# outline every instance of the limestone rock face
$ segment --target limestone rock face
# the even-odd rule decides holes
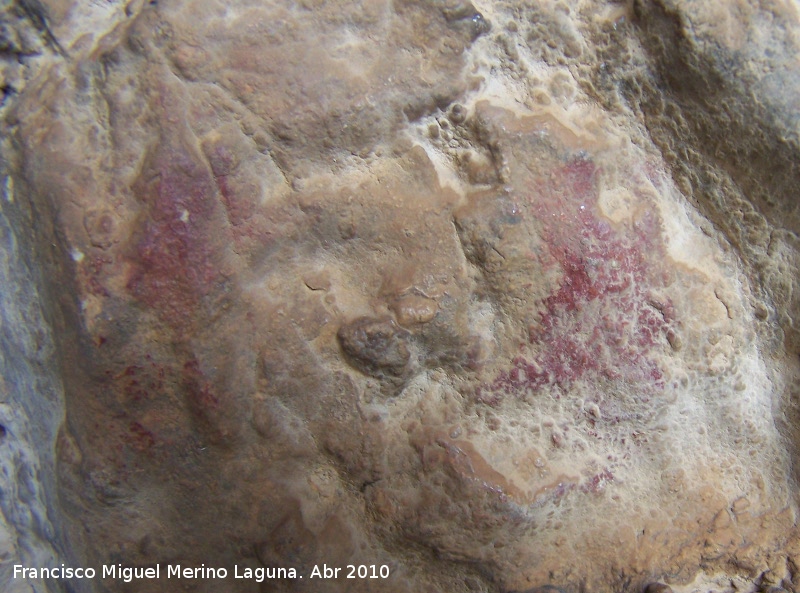
[[[41,490],[21,502],[47,509],[50,533],[14,518],[14,504],[0,504],[11,534],[41,542],[75,565],[225,567],[228,578],[30,581],[33,590],[253,592],[638,591],[658,580],[678,591],[795,590],[800,544],[797,528],[798,393],[798,206],[798,6],[795,2],[603,1],[404,0],[375,2],[172,0],[87,7],[78,2],[20,0],[3,4],[3,214],[27,234],[25,254],[12,257],[37,289],[1,299],[4,314],[34,298],[45,313],[26,320],[41,330],[58,401],[39,432],[0,430],[0,458],[23,449],[42,461]],[[0,411],[17,406],[21,425],[35,417],[35,383],[2,377]],[[387,566],[386,579],[310,579],[321,564]],[[235,579],[246,569],[294,568],[302,579]],[[3,355],[30,337],[3,316]],[[8,558],[34,562],[11,537]],[[8,358],[25,377],[45,371]]]

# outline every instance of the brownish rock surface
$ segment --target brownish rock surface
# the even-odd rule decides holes
[[[628,2],[284,2],[164,0],[93,12],[77,3],[40,2],[9,5],[7,23],[38,57],[5,61],[4,76],[18,86],[3,105],[5,202],[26,209],[47,285],[65,391],[66,416],[55,443],[59,506],[72,558],[86,565],[247,567],[294,567],[304,579],[97,580],[71,584],[85,591],[442,591],[635,591],[659,580],[678,591],[793,588],[797,557],[797,242],[797,5],[793,2],[714,3],[662,0]],[[310,580],[314,565],[388,565],[389,578]],[[10,55],[27,53],[19,39]]]

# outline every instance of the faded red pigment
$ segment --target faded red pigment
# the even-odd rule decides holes
[[[664,257],[659,219],[652,211],[645,212],[627,226],[614,227],[598,213],[597,167],[591,160],[574,159],[534,186],[527,208],[527,215],[535,217],[541,225],[541,236],[563,273],[558,288],[542,301],[538,323],[531,327],[528,347],[536,354],[514,358],[509,369],[500,372],[492,382],[481,387],[479,400],[496,405],[505,396],[519,396],[549,388],[556,396],[577,381],[602,379],[628,382],[645,393],[664,388],[663,372],[650,355],[654,348],[662,348],[675,324],[674,310],[669,300],[657,297],[658,289],[665,285],[665,276],[655,271]]]
[[[165,321],[174,327],[184,326],[192,317],[201,299],[212,292],[219,278],[218,267],[215,263],[213,243],[209,241],[208,227],[216,205],[216,189],[210,171],[195,159],[184,149],[173,147],[161,150],[153,180],[137,190],[148,213],[135,249],[135,270],[128,283],[128,288],[133,296],[158,312]]]

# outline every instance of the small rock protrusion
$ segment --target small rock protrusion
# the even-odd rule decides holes
[[[761,321],[766,320],[769,316],[769,311],[767,307],[761,302],[756,302],[754,306],[754,314],[757,319]]]
[[[362,317],[344,325],[338,330],[337,337],[342,349],[352,364],[361,371],[372,376],[390,375],[395,376],[402,376],[410,360],[409,339],[409,334],[400,328],[390,319],[378,319],[366,317]]]
[[[731,508],[734,514],[738,516],[743,513],[751,506],[749,500],[745,497],[740,497],[734,501]]]
[[[464,1],[457,1],[442,9],[442,13],[448,23],[457,28],[461,29],[468,34],[470,41],[474,41],[475,39],[491,30],[491,25],[475,7],[469,0]]]
[[[647,585],[644,589],[644,593],[673,593],[671,587],[663,583],[657,582],[652,582]]]
[[[667,330],[666,335],[667,340],[671,348],[676,352],[681,350],[683,345],[682,339],[678,333],[673,329],[671,328]]]
[[[553,585],[544,585],[542,586],[536,587],[527,590],[522,593],[564,593],[563,589],[560,588]]]
[[[430,322],[435,316],[438,310],[438,306],[435,300],[416,295],[407,295],[396,300],[389,306],[395,314],[400,325],[407,327],[414,325],[424,324]]]
[[[467,116],[467,112],[463,105],[457,103],[452,106],[448,115],[451,122],[456,125],[460,125],[465,121]]]
[[[102,210],[92,210],[86,213],[84,217],[84,227],[92,245],[101,249],[107,249],[112,246],[114,237],[115,225],[114,218],[110,211],[104,209]]]
[[[331,287],[331,282],[329,274],[324,269],[319,271],[312,271],[303,276],[303,281],[307,288],[313,291],[328,291]]]

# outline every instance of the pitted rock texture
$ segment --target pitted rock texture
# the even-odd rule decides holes
[[[676,0],[537,2],[407,0],[391,2],[158,1],[89,9],[77,3],[27,0],[5,6],[6,42],[4,122],[3,176],[30,215],[38,262],[51,281],[43,301],[55,325],[67,414],[59,433],[46,436],[57,457],[58,503],[49,503],[67,527],[70,554],[86,564],[295,567],[304,580],[182,580],[180,586],[192,591],[484,591],[634,591],[661,580],[677,591],[794,590],[800,547],[797,529],[798,384],[797,283],[797,36],[800,20],[795,2],[710,3]],[[313,565],[388,564],[387,580],[308,580]],[[171,592],[172,581],[99,579],[70,585],[80,591]]]

